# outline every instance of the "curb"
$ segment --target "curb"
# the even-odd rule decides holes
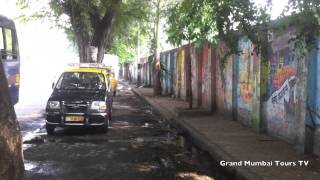
[[[155,103],[147,97],[144,96],[134,88],[132,87],[131,91],[135,94],[152,107],[152,108],[157,114],[161,116],[170,124],[174,126],[177,130],[181,132],[181,134],[187,135],[189,140],[197,147],[203,150],[208,152],[213,159],[218,162],[221,160],[230,161],[237,161],[236,159],[226,152],[219,146],[213,143],[206,143],[210,141],[203,135],[195,129],[186,121],[181,118],[185,117],[176,112],[172,113],[159,105]],[[257,174],[243,167],[220,167],[226,172],[231,175],[237,180],[258,180],[263,178]]]

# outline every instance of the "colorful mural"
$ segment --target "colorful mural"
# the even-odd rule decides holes
[[[246,125],[251,126],[258,126],[259,120],[259,101],[260,103],[259,94],[260,66],[259,58],[256,54],[254,50],[254,46],[248,38],[244,37],[239,41],[239,48],[241,53],[238,57],[238,73],[237,96],[238,94],[237,103],[237,115],[238,119]]]
[[[163,70],[161,72],[161,85],[162,93],[163,95],[167,95],[169,94],[169,90],[170,84],[169,86],[170,78],[169,74],[170,68],[170,52],[168,51],[166,52],[164,52],[160,53],[161,67],[162,65]]]
[[[229,56],[226,61],[224,67],[222,67],[221,60],[224,56],[227,50],[225,44],[221,42],[218,47],[216,51],[216,55],[215,59],[216,63],[216,94],[217,110],[220,112],[231,112],[232,110],[232,75],[233,56]]]
[[[311,139],[311,142],[309,139],[310,144],[306,146],[310,148],[309,150],[315,154],[319,155],[320,157],[320,38],[318,38],[317,43],[317,48],[315,48],[310,52],[308,60],[308,72],[307,89],[307,93],[306,116],[306,134],[307,138]]]
[[[309,55],[309,59],[308,64],[309,62],[308,73],[307,96],[307,124],[312,127],[319,126],[320,126],[320,74],[320,39],[318,39],[317,45],[317,49],[315,48],[311,51]]]
[[[320,141],[316,141],[320,136],[320,62],[320,39],[318,39],[318,49],[314,49],[308,57],[308,80],[305,80],[305,75],[304,61],[298,61],[295,56],[295,50],[290,40],[295,32],[291,30],[286,30],[280,34],[274,33],[270,42],[269,60],[261,61],[259,56],[255,52],[255,46],[245,37],[241,38],[238,44],[241,53],[238,55],[229,56],[224,64],[220,63],[228,49],[223,43],[219,43],[217,49],[210,49],[209,46],[199,50],[198,57],[193,59],[192,64],[192,84],[193,96],[198,96],[193,100],[198,100],[198,107],[203,108],[214,106],[218,112],[231,116],[242,123],[251,127],[257,130],[266,130],[270,134],[278,137],[292,143],[299,139],[299,146],[304,146],[301,139],[306,139],[310,136],[304,134],[309,129],[315,129],[313,135],[315,142],[314,147],[318,147],[314,152],[320,153]],[[170,93],[170,89],[177,99],[186,100],[185,58],[188,51],[188,46],[183,46],[178,49],[163,52],[162,60],[171,72],[166,74],[162,81],[164,88],[164,92]],[[142,72],[142,81],[148,84],[152,82],[151,60],[143,63]],[[307,82],[307,88],[304,87]]]
[[[212,64],[211,51],[210,47],[207,42],[203,47],[202,51],[203,57],[203,61],[200,67],[201,69],[201,77],[199,78],[201,82],[202,86],[201,85],[201,90],[199,95],[201,98],[202,99],[200,103],[202,107],[206,108],[207,109],[212,109],[212,82],[213,84],[212,77]]]
[[[296,104],[295,95],[296,91],[297,71],[297,61],[295,58],[295,53],[293,47],[293,45],[288,43],[291,37],[290,31],[286,33],[278,36],[273,39],[272,46],[272,53],[269,60],[269,65],[270,73],[269,71],[268,95],[269,99],[267,101],[266,108],[266,112],[267,128],[268,132],[292,142],[294,138],[294,134],[295,108]]]
[[[176,70],[177,56],[178,52],[176,48],[175,50],[171,51],[170,56],[171,62],[170,60],[171,65],[170,66],[170,73],[172,86],[171,87],[171,93],[174,97],[176,96],[175,92],[176,82]]]
[[[179,90],[180,90],[180,97],[182,100],[186,100],[186,84],[185,69],[186,69],[185,66],[186,51],[185,47],[182,47],[181,56],[180,55],[181,60],[179,65],[181,68],[180,74],[181,82],[181,86]]]
[[[200,51],[200,56],[198,51],[196,48],[192,47],[190,55],[191,59],[191,67],[192,65],[191,72],[191,83],[192,89],[192,104],[193,108],[196,108],[200,106],[199,100],[201,96],[200,91],[201,93],[201,82],[199,78],[199,72],[200,68],[199,65],[202,57]]]
[[[184,66],[184,62],[185,52],[183,48],[180,48],[178,51],[176,66],[176,83],[175,92],[177,98],[182,98],[182,90],[181,90],[184,84],[183,83],[183,76]]]

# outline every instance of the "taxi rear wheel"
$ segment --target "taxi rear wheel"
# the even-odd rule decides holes
[[[46,130],[48,135],[53,135],[54,133],[55,126],[49,125],[51,124],[46,124]]]

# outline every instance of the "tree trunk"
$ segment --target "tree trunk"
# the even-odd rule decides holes
[[[78,48],[79,54],[79,58],[81,63],[90,62],[94,62],[93,59],[96,59],[98,63],[101,63],[104,57],[104,53],[106,48],[111,48],[112,40],[112,29],[117,11],[120,7],[121,0],[111,0],[112,5],[111,8],[106,11],[102,18],[98,11],[93,10],[89,13],[91,26],[94,30],[88,30],[86,23],[83,23],[81,17],[82,17],[83,9],[80,2],[66,1],[63,4],[66,14],[69,15],[73,33],[75,34],[75,37]],[[90,51],[90,46],[96,47],[98,50],[96,58],[92,58]],[[88,0],[88,5],[90,4]]]
[[[0,179],[9,180],[23,180],[24,170],[22,150],[22,143],[19,125],[17,121],[14,109],[9,96],[7,80],[6,80],[1,59],[0,62],[0,85],[1,83],[0,90]]]
[[[94,43],[92,44],[98,48],[97,58],[97,62],[101,63],[103,61],[104,57],[104,55],[106,47],[109,48],[111,47],[112,37],[112,29],[114,21],[114,17],[113,14],[110,20],[108,20],[106,28],[103,29],[102,32],[97,34],[100,38],[97,39],[96,42],[92,42]]]
[[[101,38],[99,42],[97,48],[98,46],[97,62],[102,63],[102,62],[104,58],[105,51],[106,49],[110,49],[112,45],[112,30],[115,19],[114,15],[113,17],[107,28],[105,29],[103,34],[103,38]]]
[[[89,52],[89,48],[90,46],[88,42],[87,43],[80,40],[80,42],[78,39],[78,47],[79,55],[80,63],[84,63],[91,62],[91,58]]]
[[[110,9],[104,16],[103,18],[96,23],[95,27],[92,45],[98,48],[97,61],[101,63],[103,61],[105,49],[108,48],[108,49],[111,48],[112,40],[112,31],[114,23],[116,18],[115,17],[116,13],[114,9]],[[120,1],[116,1],[115,7],[119,6],[120,5]]]
[[[190,41],[189,42],[189,46],[188,44],[189,50],[188,55],[186,59],[186,83],[187,93],[186,91],[187,95],[187,99],[189,103],[189,109],[192,109],[193,100],[192,95],[192,80],[191,73],[192,75],[191,68],[191,58],[193,57],[192,53],[193,53],[192,49],[192,45]]]
[[[154,60],[154,81],[153,90],[154,96],[157,96],[161,94],[161,83],[160,79],[161,73],[160,54],[159,50],[160,48],[159,32],[160,18],[160,6],[161,0],[157,0],[156,20],[155,29],[155,43]]]

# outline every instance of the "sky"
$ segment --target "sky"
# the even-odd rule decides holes
[[[52,90],[51,89],[52,82],[56,81],[62,71],[67,68],[67,63],[72,62],[78,62],[77,54],[61,29],[51,28],[54,25],[49,22],[39,20],[26,23],[22,23],[17,20],[15,20],[18,35],[19,43],[21,66],[21,75],[20,98],[19,103],[16,105],[21,107],[32,104],[39,104],[44,106]],[[16,5],[16,0],[0,0],[0,14],[8,17],[12,19],[16,18],[21,11]],[[272,17],[273,19],[279,16],[287,1],[288,0],[273,0]],[[47,5],[49,0],[41,0],[36,3],[35,9]],[[267,0],[254,0],[254,2],[260,5],[265,5]]]
[[[67,39],[62,29],[51,29],[52,25],[51,23],[39,20],[26,23],[22,23],[17,20],[14,20],[16,25],[18,36],[20,55],[20,75],[21,79],[20,84],[20,97],[19,102],[15,107],[24,107],[30,105],[39,105],[44,107],[46,102],[49,97],[52,90],[52,82],[56,81],[62,71],[67,68],[67,63],[78,62],[77,54],[75,53],[71,44]],[[20,10],[16,6],[14,0],[0,0],[0,14],[12,19],[18,16]],[[41,3],[46,2],[42,0]]]

